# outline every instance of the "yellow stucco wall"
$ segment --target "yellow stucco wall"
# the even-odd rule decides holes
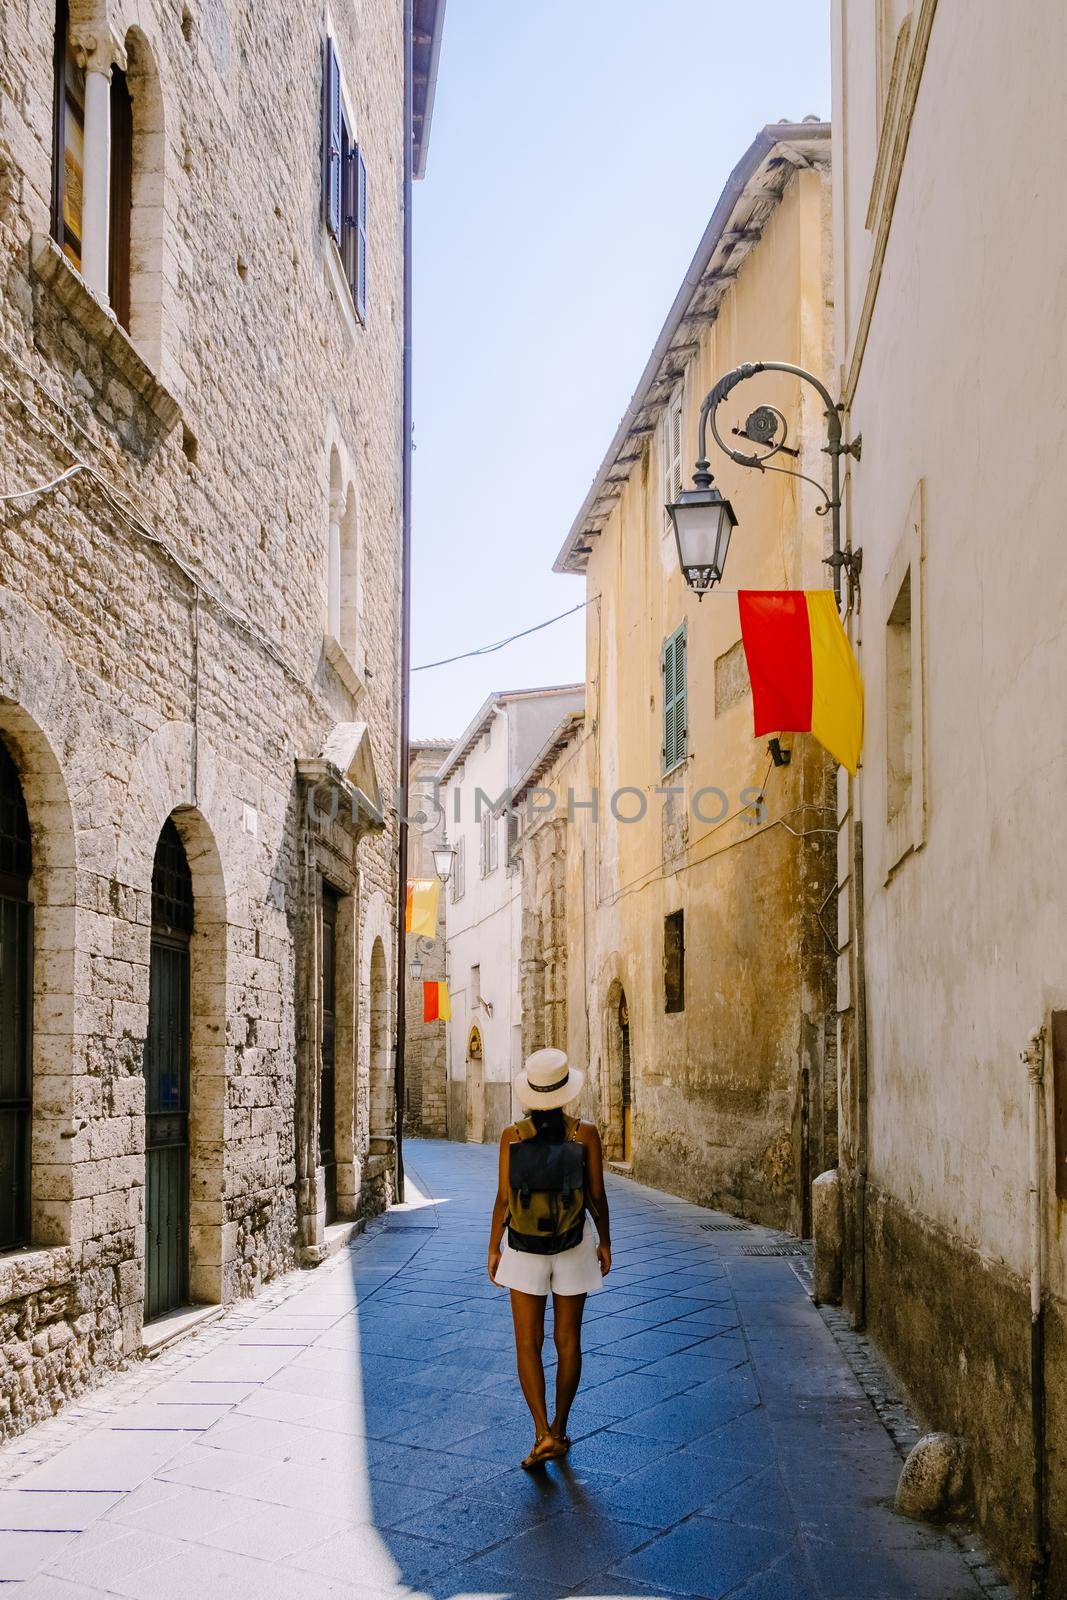
[[[629,1006],[633,1073],[634,1176],[794,1228],[804,1223],[804,1179],[833,1164],[836,1076],[826,1025],[833,957],[814,914],[832,884],[832,832],[797,840],[776,819],[801,830],[834,827],[828,762],[808,735],[797,736],[792,766],[771,771],[765,741],[752,738],[752,702],[742,664],[720,661],[741,639],[736,594],[716,590],[700,604],[682,582],[673,537],[664,530],[662,429],[656,429],[637,463],[588,561],[587,738],[581,754],[586,784],[599,790],[599,816],[577,809],[569,836],[570,1037],[575,1056],[588,1055],[592,1104],[602,1122],[609,1152],[620,1153],[614,1013],[621,983]],[[785,360],[829,376],[829,176],[811,168],[793,178],[688,363],[684,381],[684,474],[691,475],[700,402],[719,375],[745,359]],[[786,476],[745,471],[714,450],[713,471],[739,516],[726,573],[726,587],[823,587],[826,520],[815,515],[817,491]],[[740,423],[759,402],[777,404],[789,420],[791,442],[805,447],[797,467],[825,480],[827,463],[816,448],[826,434],[818,403],[787,375],[768,374],[742,386],[723,409],[723,420]],[[667,778],[662,774],[661,646],[683,621],[688,629],[689,757]],[[685,1010],[668,1015],[664,1008],[664,916],[681,908],[685,915]],[[759,828],[739,813],[766,781],[767,818]],[[675,823],[664,820],[664,784],[678,788]],[[610,797],[622,788],[619,811],[645,817],[627,826],[611,814]],[[740,692],[724,705],[723,674],[729,664]],[[722,799],[698,792],[713,785],[726,794],[729,814],[721,825]]]

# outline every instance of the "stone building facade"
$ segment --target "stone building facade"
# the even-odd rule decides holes
[[[157,0],[33,0],[3,9],[0,90],[0,491],[0,1061],[4,1206],[0,1261],[0,1432],[15,1432],[130,1355],[178,1308],[247,1296],[293,1262],[320,1258],[331,1226],[382,1203],[390,1187],[396,873],[393,820],[377,791],[392,792],[398,768],[403,306],[404,44],[401,7],[170,2]],[[424,72],[415,100],[419,169],[433,82]],[[433,36],[436,9],[420,0],[424,36]]]
[[[521,1065],[524,1036],[520,992],[522,885],[514,850],[517,815],[511,803],[515,789],[562,718],[581,708],[583,687],[573,684],[493,692],[440,764],[437,780],[450,840],[457,849],[446,904],[447,956],[451,1001],[447,1051],[449,1137],[477,1142],[495,1142],[514,1114],[511,1081]]]
[[[778,766],[753,734],[753,707],[740,636],[736,588],[827,588],[827,529],[815,488],[784,474],[747,472],[716,451],[712,466],[723,493],[744,510],[731,543],[726,581],[701,603],[685,586],[665,506],[692,477],[701,401],[722,375],[743,361],[774,359],[828,375],[832,369],[830,130],[808,121],[764,128],[731,174],[621,424],[556,562],[556,571],[583,575],[588,602],[584,738],[558,757],[555,816],[565,816],[567,867],[550,869],[566,885],[568,1040],[576,1065],[588,1068],[587,1110],[599,1119],[607,1153],[642,1181],[778,1226],[809,1232],[810,1180],[836,1161],[836,1068],[833,1020],[833,932],[823,913],[833,897],[834,794],[830,759],[807,733],[786,738],[791,764]],[[816,481],[826,477],[819,404],[789,375],[771,373],[723,410],[722,427],[745,425],[746,401],[777,406],[800,457],[785,462]],[[551,824],[546,809],[528,836],[533,852]]]
[[[838,1007],[841,1019],[841,1140],[846,1304],[881,1343],[927,1423],[964,1437],[978,1517],[992,1545],[1031,1594],[1067,1595],[1067,816],[1063,800],[1067,763],[1065,581],[1062,496],[1055,469],[1067,441],[1067,301],[1061,152],[1067,121],[1062,79],[1067,17],[1055,0],[1035,0],[1021,30],[1011,8],[887,0],[877,6],[833,4],[836,336],[846,439],[862,435],[862,458],[848,460],[845,533],[862,552],[861,601],[852,624],[866,684],[866,749],[857,782],[841,785]]]
[[[566,713],[515,788],[512,804],[517,820],[515,856],[521,871],[521,914],[519,960],[519,983],[522,1055],[547,1047],[568,1050],[568,960],[572,931],[568,924],[568,821],[563,773],[571,770],[571,747],[584,735],[584,710]],[[546,792],[555,798],[550,809],[537,801]]]
[[[446,1057],[447,1025],[443,1020],[424,1021],[423,983],[446,980],[446,889],[441,888],[435,938],[407,936],[408,971],[405,975],[406,1020],[404,1061],[405,1129],[417,1137],[447,1137],[447,1072]],[[433,847],[445,841],[447,831],[445,811],[438,801],[436,774],[454,741],[423,739],[410,742],[409,788],[408,881],[434,879]],[[418,979],[411,976],[410,965],[416,955],[423,968]]]

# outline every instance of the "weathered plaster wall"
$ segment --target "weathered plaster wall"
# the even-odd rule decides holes
[[[144,1083],[152,858],[162,822],[173,812],[190,860],[194,890],[190,1290],[200,1300],[248,1295],[322,1237],[322,1191],[316,1168],[316,892],[304,864],[327,874],[349,896],[348,1029],[339,1093],[349,1124],[338,1129],[341,1213],[358,1208],[368,1135],[369,1001],[357,954],[365,908],[377,894],[386,952],[391,948],[395,900],[392,831],[356,847],[343,821],[314,828],[305,852],[295,758],[316,755],[335,722],[367,721],[382,787],[391,788],[397,765],[401,336],[402,49],[400,8],[345,7],[333,21],[370,174],[370,309],[365,329],[347,326],[328,279],[319,211],[322,20],[319,6],[194,7],[186,38],[180,9],[152,0],[110,4],[107,21],[159,80],[130,87],[152,99],[155,137],[140,150],[155,236],[134,234],[134,253],[151,305],[129,340],[48,244],[54,7],[33,0],[0,18],[0,434],[5,492],[47,482],[81,458],[90,468],[54,492],[8,504],[0,517],[0,730],[20,769],[33,833],[36,928],[33,1081],[33,1245],[0,1262],[0,1428],[9,1433],[53,1409],[100,1370],[140,1349],[144,1279]],[[342,442],[361,503],[366,687],[343,682],[324,654],[330,438]]]
[[[1067,678],[1067,569],[1062,558],[1062,496],[1050,466],[1067,442],[1062,373],[1067,360],[1060,149],[1067,121],[1059,68],[1067,38],[1062,7],[1045,0],[1028,9],[1024,32],[1009,8],[897,5],[890,35],[877,37],[873,8],[835,6],[835,146],[839,343],[850,434],[863,433],[863,460],[850,466],[847,502],[852,539],[863,546],[862,658],[867,690],[867,736],[859,799],[863,822],[869,1102],[866,1129],[876,1206],[869,1234],[867,1315],[931,1420],[970,1439],[978,1509],[998,1549],[1021,1572],[1028,1560],[1029,1322],[1022,1285],[1027,1277],[1027,1077],[1019,1053],[1051,1009],[1067,1002],[1067,856],[1062,796],[1067,747],[1061,688]],[[889,815],[887,621],[908,547],[923,616],[914,615],[916,702],[913,786],[923,786],[905,847]],[[1067,1208],[1053,1196],[1049,1153],[1043,1221],[1047,1233],[1051,1507],[1055,1546],[1050,1593],[1066,1592],[1063,1321],[1067,1281]],[[899,47],[902,72],[894,82],[878,69]],[[860,1130],[852,1118],[845,1147],[858,1162]],[[859,1295],[858,1261],[851,1263],[850,1295]],[[855,1071],[846,1078],[846,1103],[855,1101]]]
[[[774,1224],[805,1227],[808,1180],[836,1160],[835,1064],[827,1027],[833,966],[815,912],[832,884],[833,798],[827,758],[807,735],[796,737],[791,767],[771,769],[765,746],[752,738],[752,706],[739,645],[736,587],[826,587],[825,520],[815,515],[816,492],[786,477],[748,473],[719,456],[712,466],[741,518],[730,552],[728,586],[700,604],[683,586],[672,535],[664,529],[662,429],[651,436],[588,560],[587,753],[589,784],[599,789],[599,817],[579,811],[568,838],[575,892],[568,892],[569,948],[586,953],[570,986],[569,1027],[575,1056],[587,1053],[607,1151],[622,1154],[618,1004],[623,993],[628,1007],[633,1077],[633,1175]],[[713,325],[702,329],[684,379],[683,471],[692,472],[699,404],[717,377],[744,359],[782,359],[826,374],[831,357],[828,304],[829,176],[810,168],[793,179],[731,286]],[[662,771],[661,646],[683,620],[688,626],[688,757],[666,777]],[[727,409],[730,422],[764,400],[781,407],[792,436],[815,456],[797,465],[824,476],[813,442],[823,435],[820,411],[789,377],[766,374]],[[664,917],[685,912],[685,1010],[664,1011]],[[763,788],[766,822],[756,828],[741,814]],[[612,813],[611,796],[624,788],[617,812],[642,819],[625,824]]]

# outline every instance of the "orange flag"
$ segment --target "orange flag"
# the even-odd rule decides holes
[[[450,1001],[447,982],[427,981],[423,983],[424,995],[424,1022],[430,1022],[434,1020],[450,1020],[451,1016]]]
[[[855,775],[863,746],[863,687],[859,669],[838,614],[834,594],[829,590],[807,591],[739,591],[738,600],[743,643],[752,687],[755,735],[785,731],[810,731],[830,754]]]

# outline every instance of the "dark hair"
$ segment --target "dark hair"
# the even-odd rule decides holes
[[[536,1137],[551,1142],[562,1142],[565,1136],[565,1123],[562,1108],[530,1111],[530,1115],[536,1130]]]

